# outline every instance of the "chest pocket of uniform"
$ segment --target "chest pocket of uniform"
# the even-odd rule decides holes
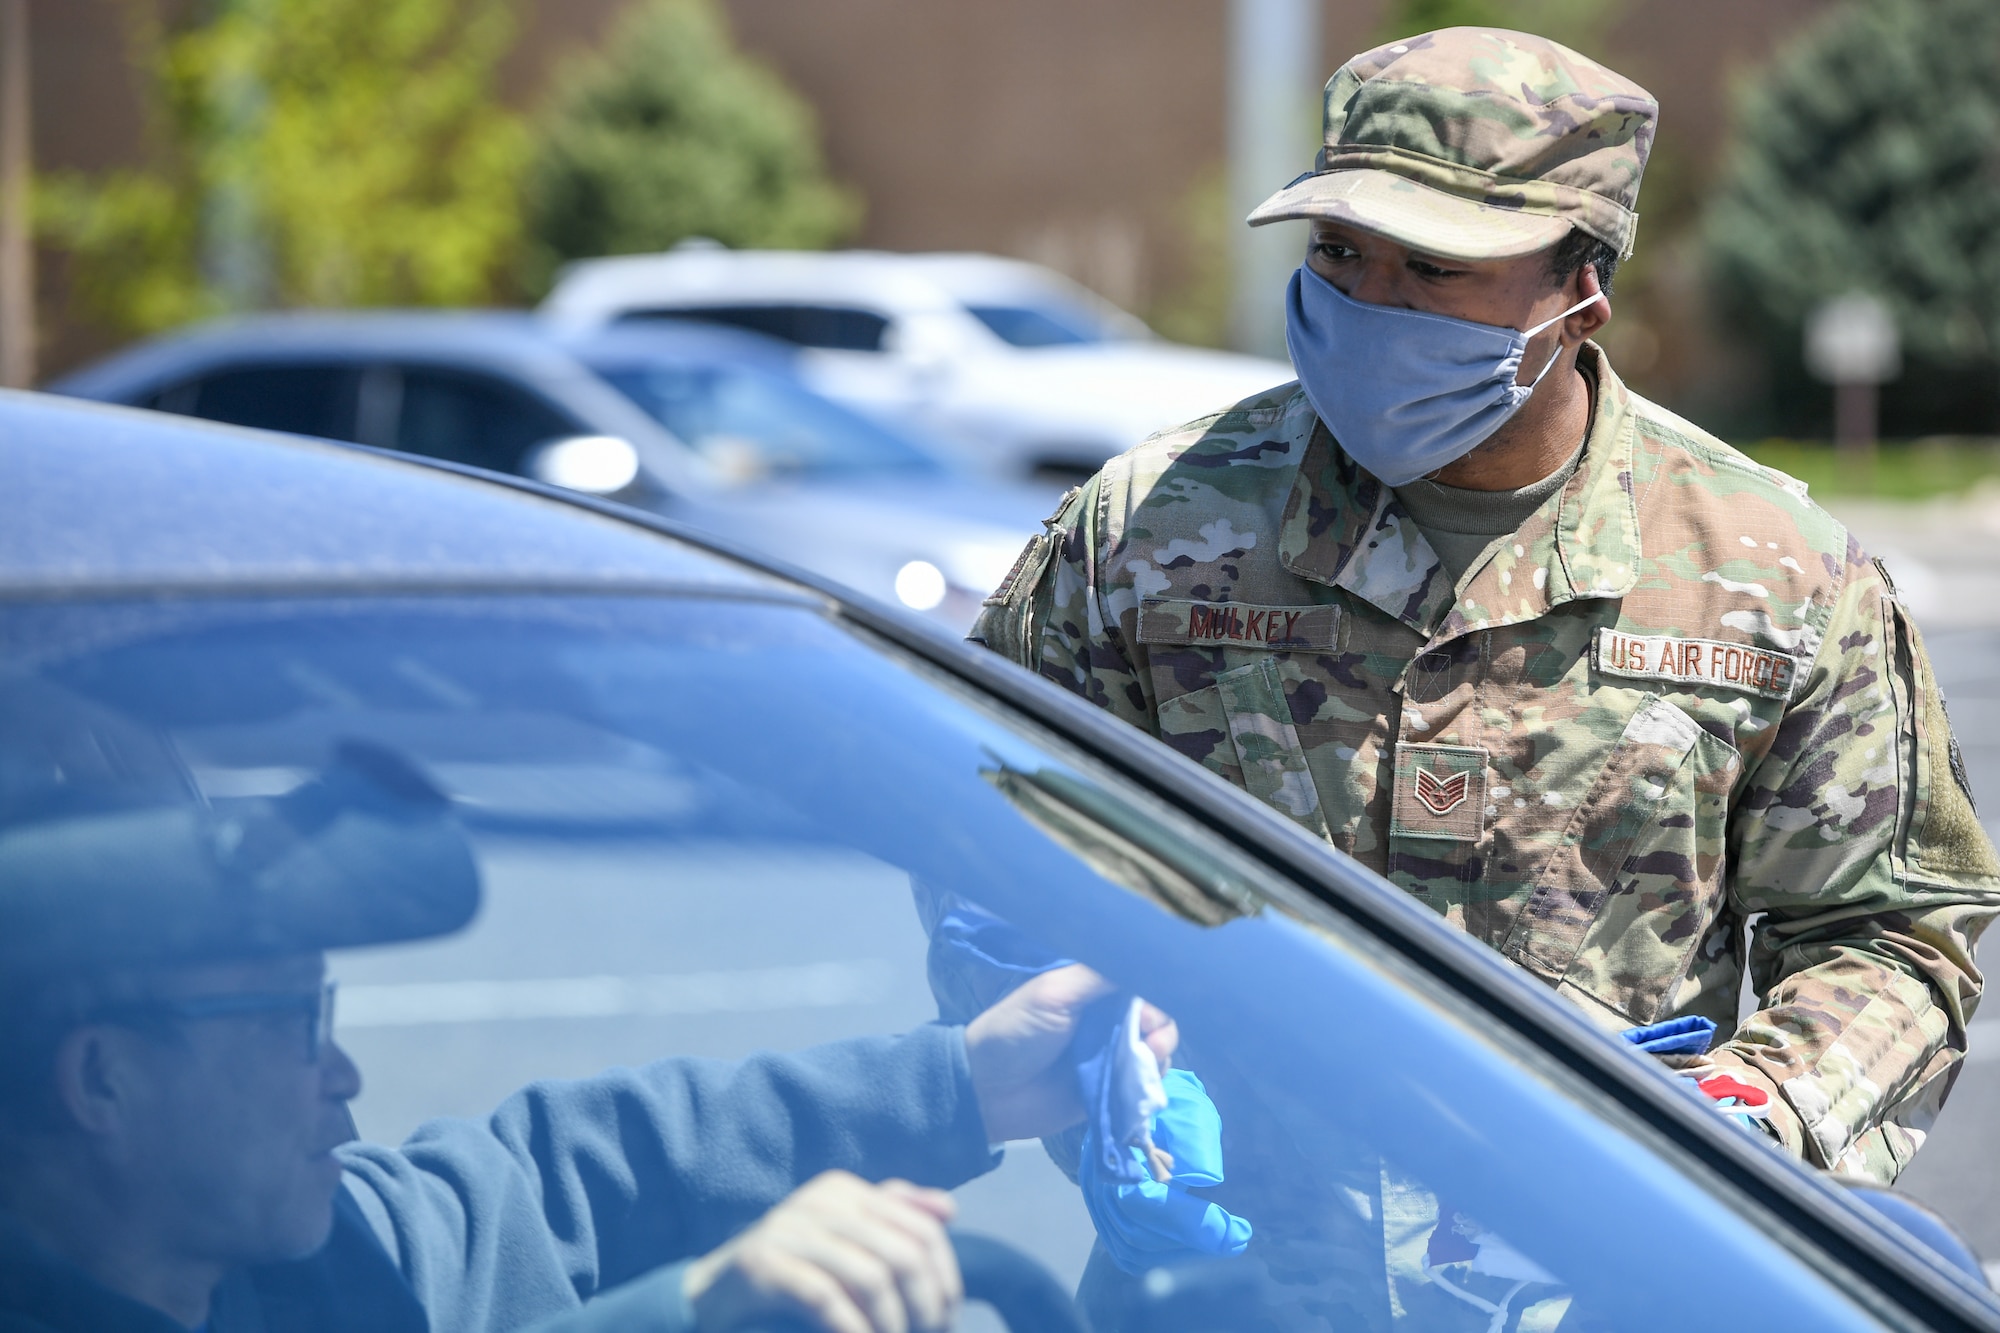
[[[1329,835],[1318,795],[1294,724],[1275,659],[1268,656],[1218,675],[1213,686],[1162,702],[1158,713],[1163,740],[1244,788],[1324,839]]]
[[[1502,951],[1545,979],[1582,992],[1637,1023],[1654,1021],[1721,905],[1728,795],[1742,766],[1739,753],[1673,705],[1647,694],[1545,863]]]

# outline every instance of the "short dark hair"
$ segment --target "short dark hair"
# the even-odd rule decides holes
[[[1569,233],[1549,251],[1548,273],[1553,285],[1561,286],[1587,265],[1594,266],[1601,290],[1608,296],[1612,293],[1619,260],[1618,251],[1602,240],[1573,226]]]

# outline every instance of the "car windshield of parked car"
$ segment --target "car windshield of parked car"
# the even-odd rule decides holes
[[[676,1056],[738,1057],[965,1020],[1033,970],[1078,959],[1121,988],[1087,1058],[1112,1050],[1127,997],[1141,996],[1172,1016],[1182,1037],[1158,1134],[1171,1184],[1118,1183],[1120,1151],[1079,1131],[1007,1147],[999,1167],[958,1187],[962,1226],[1022,1246],[1078,1294],[1097,1328],[1544,1330],[1875,1327],[1806,1256],[1571,1088],[1552,1066],[1339,917],[1302,906],[1299,892],[1208,829],[972,687],[803,603],[715,597],[398,595],[0,606],[0,839],[100,848],[76,873],[114,875],[154,862],[148,839],[194,822],[235,848],[245,828],[289,828],[301,840],[336,821],[295,815],[345,754],[389,755],[468,842],[484,882],[485,907],[466,933],[440,941],[338,954],[339,1038],[367,1074],[355,1111],[364,1136],[395,1142],[429,1116],[478,1116],[523,1083]]]
[[[820,397],[780,376],[741,367],[620,361],[595,365],[596,371],[726,476],[744,481],[769,476],[795,476],[827,479],[886,474],[922,475],[941,470],[938,462],[894,431]]]
[[[1093,313],[1078,305],[1045,301],[1034,304],[968,303],[966,309],[995,335],[1010,345],[1019,348],[1069,346],[1115,340],[1122,335]]]

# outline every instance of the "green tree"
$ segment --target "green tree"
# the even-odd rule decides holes
[[[1771,367],[1771,426],[1795,433],[1824,430],[1830,395],[1802,372],[1801,342],[1804,319],[1817,301],[1857,289],[1887,301],[1903,336],[1905,375],[1883,394],[1883,421],[1888,434],[2000,432],[2000,7],[1988,0],[1856,0],[1832,12],[1783,51],[1738,101],[1731,154],[1703,230],[1721,307]]]
[[[161,24],[150,6],[134,6],[135,63],[149,78],[151,154],[145,167],[95,176],[60,174],[43,181],[37,211],[44,238],[70,254],[72,282],[91,313],[123,331],[142,333],[244,305],[460,304],[488,299],[510,271],[519,244],[518,186],[528,147],[523,125],[493,100],[494,69],[513,39],[509,0],[229,0],[176,25]]]
[[[648,0],[624,19],[601,54],[575,62],[562,73],[542,130],[526,193],[532,281],[544,281],[558,263],[576,258],[660,250],[688,237],[708,237],[734,247],[817,248],[851,235],[862,213],[858,196],[829,179],[820,151],[814,113],[776,74],[740,54],[712,0]]]

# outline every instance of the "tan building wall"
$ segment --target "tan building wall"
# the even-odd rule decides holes
[[[724,0],[741,43],[776,67],[818,107],[832,168],[866,195],[868,215],[856,243],[895,249],[964,248],[1008,253],[1049,261],[1136,310],[1154,309],[1188,282],[1191,258],[1187,210],[1195,190],[1222,168],[1224,0]],[[1600,54],[1662,98],[1662,190],[1682,196],[1705,173],[1721,136],[1728,83],[1829,0],[1635,0]],[[130,0],[34,0],[35,144],[41,166],[94,169],[140,156],[144,126],[121,35]],[[508,97],[532,107],[559,59],[596,44],[629,0],[523,0],[524,36],[506,74]],[[104,343],[65,319],[59,266],[45,265],[44,366],[53,371],[97,352]],[[1323,65],[1328,72],[1374,36],[1382,0],[1329,0],[1323,14]],[[1679,205],[1650,188],[1641,205],[1651,220]],[[1300,167],[1308,165],[1313,130],[1301,126]],[[1642,224],[1642,246],[1656,231]]]

